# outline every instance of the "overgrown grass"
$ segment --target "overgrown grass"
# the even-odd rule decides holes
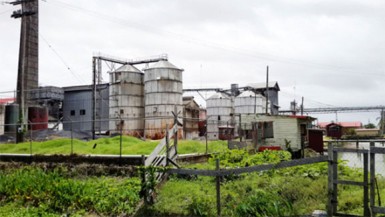
[[[72,141],[73,147],[73,153],[82,155],[85,154],[114,154],[116,155],[120,153],[120,136],[109,138],[101,138],[96,140],[84,141],[75,139]],[[32,154],[71,154],[71,139],[58,138],[60,139],[56,139],[42,142],[32,142]],[[145,154],[150,154],[159,142],[160,141],[148,140],[144,141],[134,137],[124,136],[122,138],[122,154],[134,154],[138,155]],[[178,145],[178,154],[199,153],[206,153],[206,144],[204,141],[186,140],[179,140]],[[0,144],[0,153],[11,153],[30,154],[30,143],[28,142],[17,144]],[[217,152],[226,149],[227,145],[226,141],[208,141],[208,153]]]
[[[315,210],[326,210],[327,198],[328,166],[326,162],[314,164],[240,175],[223,177],[221,184],[221,207],[223,216],[288,216],[309,215]],[[158,197],[158,202],[143,211],[147,216],[154,216],[158,214],[166,216],[216,216],[216,208],[215,179],[211,177],[181,176],[173,175],[160,191]],[[187,165],[188,168],[214,169],[215,158],[219,158],[221,167],[230,167],[249,166],[266,163],[274,163],[287,159],[287,152],[266,152],[249,155],[243,151],[236,150],[223,152],[216,155],[207,164]],[[339,198],[338,210],[344,213],[363,215],[363,193],[361,188],[342,185],[339,189]],[[362,173],[358,170],[347,167],[345,163],[341,161],[338,168],[339,176],[351,180],[362,180]],[[384,179],[379,177],[379,186],[381,198],[385,198],[385,188]]]
[[[106,216],[129,215],[133,213],[136,206],[139,201],[140,180],[137,178],[124,179],[115,177],[67,177],[67,173],[66,168],[59,168],[52,171],[44,171],[43,169],[31,167],[24,167],[23,169],[0,171],[0,216],[52,216],[65,214],[78,215],[80,216],[87,213],[93,213]]]

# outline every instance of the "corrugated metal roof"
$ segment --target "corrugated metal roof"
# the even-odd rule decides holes
[[[15,102],[15,98],[1,98],[0,100],[0,104],[6,104],[10,103]]]
[[[167,61],[163,60],[161,61],[159,61],[149,67],[150,68],[144,69],[146,70],[156,68],[162,68],[177,69],[182,70],[171,63]]]
[[[266,82],[262,82],[260,83],[251,83],[247,85],[246,86],[257,89],[266,89]],[[277,81],[272,81],[268,83],[268,87],[271,88],[277,88],[275,89],[280,90],[279,86]]]
[[[339,125],[343,127],[349,127],[358,128],[362,127],[362,123],[360,122],[335,122],[337,123],[331,122],[319,122],[318,125],[320,128],[327,128],[325,127],[331,124],[334,124]]]
[[[124,65],[115,70],[115,72],[141,72],[140,70],[133,66],[128,64]]]

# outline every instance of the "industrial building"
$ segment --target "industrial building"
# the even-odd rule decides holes
[[[247,85],[243,87],[239,87],[238,84],[232,84],[230,90],[220,90],[206,100],[207,118],[207,133],[208,139],[214,140],[217,139],[231,139],[238,136],[237,128],[238,128],[236,121],[240,115],[247,114],[264,114],[277,115],[279,110],[278,99],[278,93],[280,89],[277,82],[269,82],[267,86],[266,83],[256,83]]]
[[[92,132],[93,110],[92,94],[93,94],[91,85],[85,85],[79,86],[64,87],[63,116],[63,130],[70,130],[86,132]],[[100,84],[102,85],[97,85],[96,104],[95,110],[97,115],[95,119],[95,130],[100,133],[104,133],[109,130],[109,123],[108,119],[109,115],[109,84]]]
[[[184,107],[183,112],[183,124],[184,138],[187,139],[193,139],[199,137],[199,121],[201,108],[199,106],[192,96],[185,96],[187,97],[183,97],[183,103]]]

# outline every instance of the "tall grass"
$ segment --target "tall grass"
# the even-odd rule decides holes
[[[139,201],[140,182],[138,178],[123,179],[114,177],[89,177],[85,178],[67,177],[65,169],[59,168],[53,171],[44,171],[43,169],[30,167],[26,167],[16,170],[0,171],[0,214],[12,214],[10,207],[24,208],[23,212],[29,213],[26,208],[30,209],[30,212],[35,213],[39,217],[39,213],[44,215],[67,214],[78,214],[83,212],[109,216],[124,215],[129,215],[133,213],[136,206]]]
[[[120,153],[120,136],[109,138],[104,138],[88,141],[84,141],[75,139],[72,141],[73,147],[73,153],[81,155],[88,154],[112,154],[116,155]],[[57,139],[40,142],[32,142],[32,154],[71,154],[71,139],[63,138],[59,138]],[[122,136],[122,154],[131,154],[133,155],[150,154],[159,142],[154,140],[148,140],[144,141],[131,136]],[[206,153],[206,144],[204,141],[186,140],[179,140],[178,145],[178,154],[199,153]],[[9,153],[30,154],[30,142],[23,142],[25,143],[13,144],[0,144],[0,153]],[[208,153],[217,152],[226,149],[226,141],[208,141]]]

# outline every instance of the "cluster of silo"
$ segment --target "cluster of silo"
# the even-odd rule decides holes
[[[244,92],[237,96],[234,100],[234,110],[235,114],[258,114],[265,113],[266,111],[266,98],[260,94],[255,93],[252,91],[244,91]]]
[[[110,78],[111,84],[110,84],[109,107],[110,108],[109,113],[110,120],[109,127],[112,134],[116,133],[120,133],[120,131],[125,134],[135,136],[143,136],[144,128],[144,93],[143,72],[131,65],[125,65],[110,73]]]
[[[233,126],[232,120],[233,121],[231,114],[233,113],[233,101],[231,97],[225,94],[221,93],[217,93],[212,96],[206,100],[207,114],[207,137],[212,140],[219,138],[219,127],[226,126]]]
[[[168,124],[169,129],[174,123],[174,119],[172,112],[179,112],[183,111],[183,85],[182,74],[183,70],[166,61],[159,61],[145,70],[144,80],[145,98],[145,136],[150,138],[157,139],[162,138],[164,135],[163,131]],[[183,132],[179,132],[179,135],[183,135]]]
[[[148,67],[143,72],[131,65],[125,65],[115,71],[110,73],[110,98],[109,102],[110,110],[110,129],[111,133],[120,133],[120,129],[125,134],[137,136],[143,136],[154,139],[158,139],[163,137],[167,124],[170,129],[174,123],[174,119],[172,112],[176,111],[178,112],[183,110],[182,92],[183,94],[182,75],[183,70],[166,61],[159,61]],[[181,131],[179,135],[183,135]]]

